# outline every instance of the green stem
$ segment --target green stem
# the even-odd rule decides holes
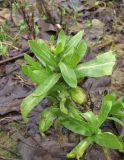
[[[88,147],[93,141],[92,137],[87,137],[89,138],[86,138],[79,143],[74,149],[73,147],[73,150],[69,153],[67,155],[68,158],[77,158],[77,160],[81,160],[79,159],[81,158]]]

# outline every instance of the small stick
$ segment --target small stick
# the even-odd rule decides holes
[[[0,61],[0,65],[4,64],[11,61],[18,59],[23,57],[25,53],[23,53],[21,54],[10,58]],[[21,52],[28,52],[30,50],[28,49],[25,50]],[[30,54],[31,54],[31,52],[27,53]]]
[[[8,42],[0,42],[1,44],[10,46],[16,50],[20,49],[10,43]]]
[[[103,147],[102,147],[104,154],[106,160],[112,160],[110,155],[109,150]]]

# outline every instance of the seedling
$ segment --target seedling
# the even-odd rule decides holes
[[[0,55],[4,56],[5,58],[8,54],[8,48],[5,44],[4,46],[0,41]]]
[[[10,47],[12,48],[16,48],[13,44],[15,43],[16,39],[16,37],[12,37],[10,32],[9,34],[9,26],[7,22],[8,21],[4,21],[0,27],[0,56],[7,57],[8,55],[8,51]]]
[[[102,103],[100,112],[96,115],[92,112],[91,111],[89,112],[83,113],[76,109],[76,106],[71,101],[70,104],[68,106],[68,110],[69,110],[68,114],[62,114],[59,110],[57,114],[58,115],[59,113],[59,120],[62,125],[73,132],[83,136],[86,137],[69,153],[67,155],[68,158],[77,158],[77,160],[79,160],[83,155],[88,146],[94,143],[95,143],[103,147],[114,149],[116,149],[120,151],[124,151],[124,145],[118,137],[114,134],[110,132],[102,132],[101,128],[102,124],[106,121],[109,116],[109,115],[113,114],[114,116],[121,116],[123,115],[118,113],[120,113],[119,110],[122,106],[122,102],[123,97],[116,101],[115,98],[114,94],[109,95],[105,96]],[[124,125],[118,118],[112,117],[111,121],[112,120],[114,120],[120,124],[124,127]],[[116,111],[117,115],[115,113],[115,107],[116,109],[117,107]]]
[[[112,105],[111,110],[109,114],[110,116],[106,119],[112,120],[118,123],[124,128],[124,124],[121,120],[124,118],[124,114],[123,109],[124,111],[124,96],[120,97],[121,98],[117,99],[115,94],[113,93],[111,94],[109,94],[106,96],[104,98],[105,101],[111,101],[112,103]]]
[[[57,42],[56,44],[53,35],[50,39],[49,45],[41,39],[35,40],[30,40],[29,45],[31,49],[35,55],[38,61],[36,61],[28,55],[26,53],[24,57],[27,64],[22,65],[22,70],[27,77],[28,77],[38,86],[33,93],[24,99],[21,105],[21,110],[22,116],[25,122],[28,122],[28,116],[32,109],[38,105],[44,98],[48,98],[51,103],[51,107],[46,108],[41,114],[41,119],[39,124],[40,132],[43,133],[51,126],[57,115],[52,113],[54,109],[56,112],[56,105],[58,109],[59,108],[62,113],[67,114],[69,113],[67,106],[68,106],[68,99],[73,102],[81,104],[86,101],[85,91],[78,87],[78,82],[82,79],[86,77],[98,77],[106,75],[111,75],[113,67],[115,63],[115,56],[112,51],[107,52],[99,55],[94,59],[84,63],[79,63],[86,53],[87,47],[86,42],[82,39],[83,31],[81,31],[71,38],[65,35],[63,29],[58,36]],[[82,97],[83,101],[79,98]]]

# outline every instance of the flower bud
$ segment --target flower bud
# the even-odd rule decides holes
[[[85,103],[87,99],[86,93],[85,93],[84,89],[80,88],[82,87],[76,87],[78,88],[74,88],[70,90],[70,94],[73,101],[76,102],[76,103],[81,105]]]

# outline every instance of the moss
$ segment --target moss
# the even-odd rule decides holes
[[[18,128],[19,130],[17,123],[10,123],[8,127],[7,125],[7,128],[9,131],[10,132],[6,131],[6,127],[5,126],[5,130],[0,130],[0,157],[8,160],[10,159],[11,160],[20,160],[20,158],[18,157],[20,157],[17,152],[16,146],[17,142],[17,129],[19,133],[19,131]]]

